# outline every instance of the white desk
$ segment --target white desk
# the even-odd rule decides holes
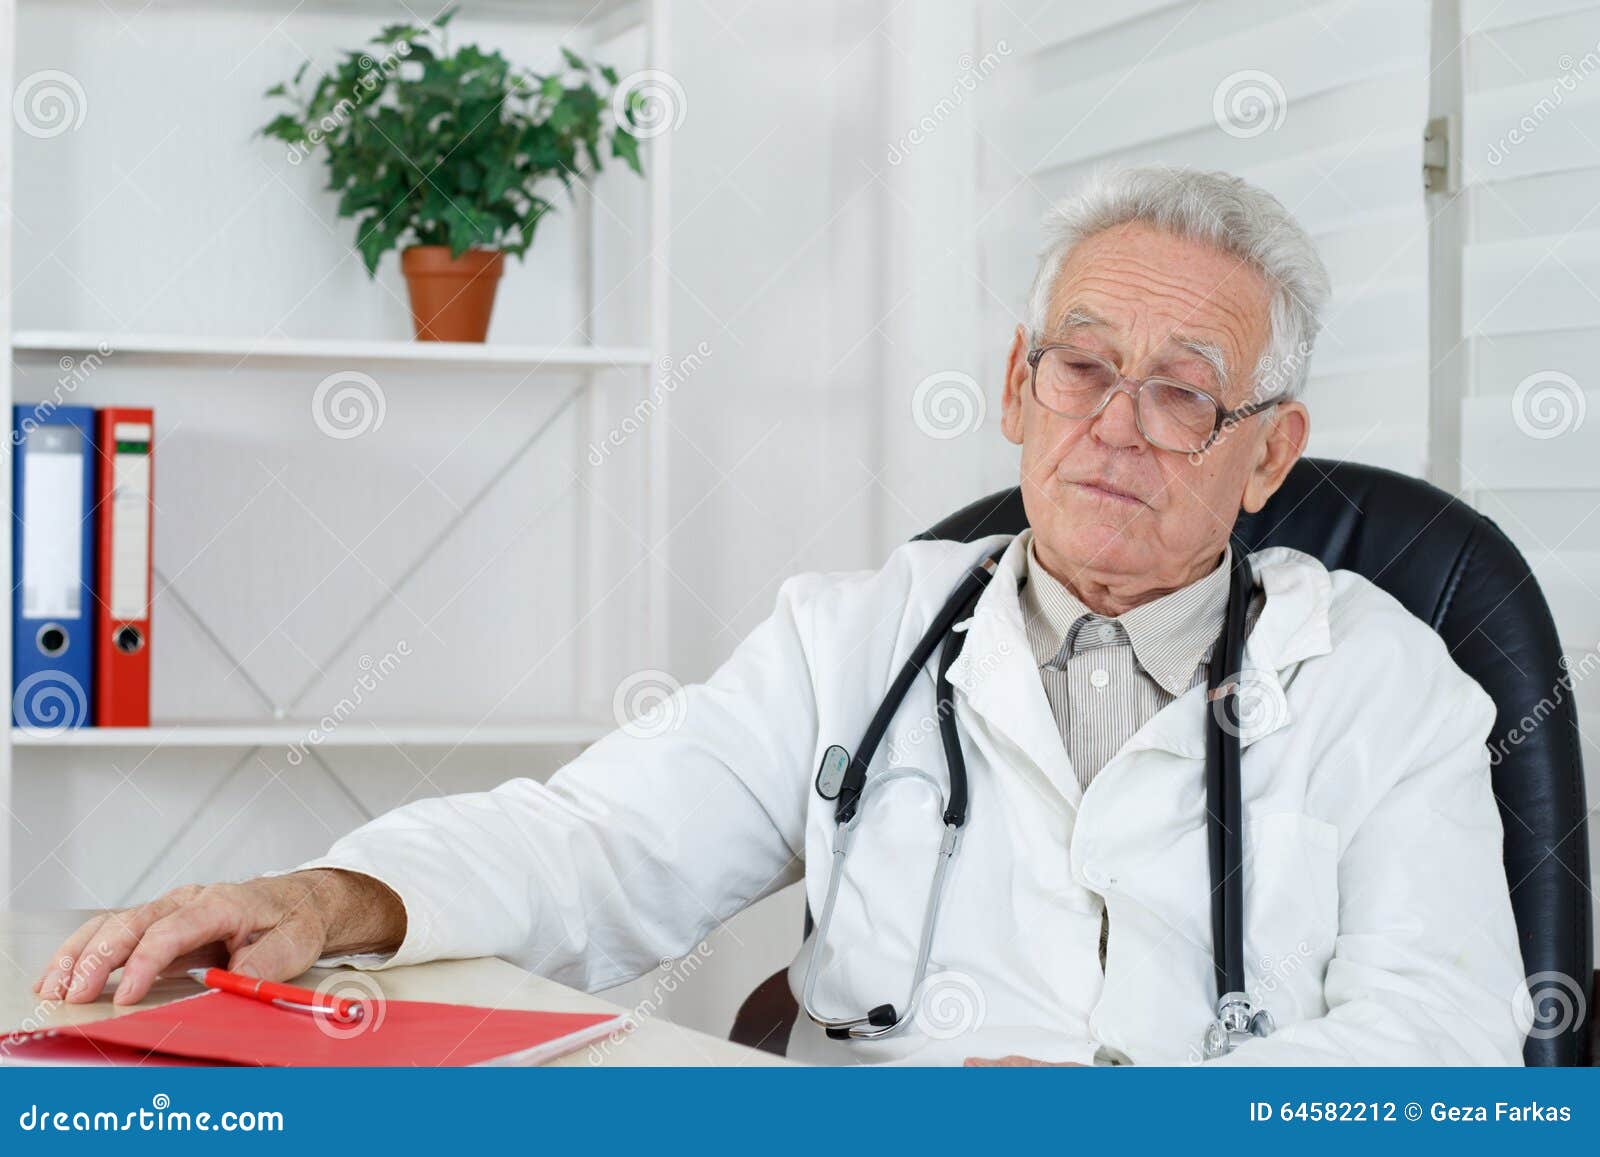
[[[367,974],[389,999],[453,1002],[499,1008],[562,1011],[624,1011],[605,1001],[532,974],[494,957],[472,960],[438,962]],[[60,911],[29,913],[0,913],[0,1033],[22,1028],[93,1021],[133,1010],[112,1006],[109,989],[93,1004],[75,1005],[41,999],[31,987],[59,944],[89,913]],[[619,1065],[758,1066],[784,1063],[780,1058],[654,1018],[644,1020],[622,1039],[587,1047],[553,1063],[568,1066]],[[139,1007],[149,1007],[197,991],[187,977],[161,981]],[[315,985],[329,970],[313,970],[301,983]]]

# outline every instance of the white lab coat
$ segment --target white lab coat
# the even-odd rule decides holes
[[[1369,581],[1283,547],[1251,556],[1266,602],[1246,646],[1242,781],[1245,798],[1245,956],[1249,991],[1276,1017],[1277,1034],[1245,1043],[1221,1064],[1520,1064],[1522,971],[1485,744],[1495,714],[1490,698],[1454,664],[1437,635]],[[833,807],[813,789],[820,758],[829,744],[855,745],[891,680],[964,569],[1005,541],[908,543],[877,573],[799,576],[784,585],[776,609],[706,684],[686,689],[675,729],[648,738],[611,734],[544,784],[517,778],[487,793],[423,800],[386,814],[341,840],[318,865],[349,868],[382,879],[404,900],[410,924],[402,947],[380,965],[493,954],[586,990],[621,983],[689,950],[722,920],[803,875],[812,911],[821,912],[834,841]],[[970,817],[949,883],[914,1024],[880,1042],[832,1042],[801,1015],[789,1055],[813,1061],[942,1063],[1015,1053],[1052,1061],[1194,1062],[1214,1005],[1204,805],[1204,687],[1190,689],[1148,722],[1081,793],[1026,641],[1017,588],[1026,551],[1018,539],[977,605],[953,679],[971,786]],[[896,782],[869,802],[844,881],[816,1000],[823,1015],[856,1015],[887,1001],[903,1008],[942,822],[931,792]],[[929,672],[901,706],[876,762],[921,767],[947,783]],[[1105,971],[1098,958],[1102,905],[1110,911]],[[799,992],[810,943],[790,971]]]

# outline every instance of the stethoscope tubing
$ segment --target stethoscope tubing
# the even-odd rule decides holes
[[[829,882],[806,968],[801,1004],[807,1016],[836,1038],[873,1040],[896,1031],[914,1015],[914,1002],[925,979],[949,868],[959,847],[968,809],[968,782],[948,672],[962,648],[965,634],[952,628],[972,610],[997,568],[1004,547],[968,570],[905,662],[873,716],[849,764],[835,805],[836,835]],[[857,1018],[828,1018],[816,1012],[814,998],[824,951],[854,835],[869,796],[888,783],[909,777],[925,782],[938,797],[939,786],[927,773],[912,769],[891,769],[869,779],[867,770],[902,701],[942,640],[944,644],[936,674],[936,707],[951,789],[943,810],[945,832],[930,887],[908,999],[902,1006],[882,1005]],[[1217,1020],[1208,1031],[1208,1056],[1213,1037],[1219,1034],[1225,1052],[1230,1030],[1237,1033],[1240,1007],[1250,1030],[1262,1035],[1271,1031],[1271,1018],[1263,1010],[1252,1020],[1252,1005],[1244,990],[1243,927],[1242,751],[1238,695],[1249,606],[1255,588],[1250,564],[1243,550],[1234,552],[1223,629],[1211,659],[1207,677],[1206,806],[1214,971],[1218,995]]]
[[[904,1002],[897,1006],[879,1006],[899,1010],[889,1024],[874,1024],[871,1014],[850,1019],[823,1016],[815,1010],[815,990],[820,974],[820,961],[826,945],[851,848],[869,797],[895,782],[910,780],[926,785],[937,800],[944,804],[937,781],[919,769],[893,768],[870,779],[862,793],[861,805],[849,820],[837,825],[828,889],[816,927],[803,985],[801,1005],[809,1018],[832,1033],[854,1039],[874,1039],[895,1032],[914,1014],[916,997],[926,977],[933,936],[950,865],[960,845],[959,828],[946,824],[925,906],[911,985]]]
[[[899,707],[935,649],[950,635],[952,626],[970,611],[995,572],[1003,548],[968,569],[906,661],[870,721],[867,729],[853,754],[836,802],[835,816],[838,823],[848,822],[855,813],[867,780],[868,768]],[[964,764],[961,760],[963,771],[959,797],[964,809],[966,794]],[[940,724],[944,730],[945,716],[941,712]],[[952,784],[952,803],[958,793]]]
[[[1241,552],[1235,552],[1222,637],[1208,673],[1208,702],[1214,718],[1208,720],[1207,799],[1215,979],[1219,1002],[1229,993],[1244,992],[1245,982],[1243,951],[1243,807],[1241,774],[1242,754],[1237,686],[1227,682],[1239,679],[1249,604],[1254,585],[1248,561]]]
[[[996,571],[1003,547],[967,571],[908,658],[870,722],[845,774],[836,806],[836,838],[828,888],[807,964],[801,1003],[806,1015],[831,1035],[854,1039],[875,1039],[897,1031],[914,1014],[914,1004],[925,977],[949,868],[960,846],[960,834],[968,816],[968,785],[965,761],[954,716],[954,694],[947,672],[964,645],[965,634],[952,630],[960,619],[969,616]],[[927,773],[911,769],[890,769],[869,780],[866,770],[907,692],[941,642],[943,646],[936,681],[936,708],[951,792],[942,802],[945,830],[929,891],[910,988],[902,1006],[880,1005],[861,1018],[827,1018],[816,1012],[814,996],[823,955],[849,853],[868,795],[897,780],[914,777],[927,784],[939,799],[938,785]]]

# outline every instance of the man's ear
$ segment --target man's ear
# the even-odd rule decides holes
[[[1006,438],[1014,444],[1020,445],[1023,440],[1023,428],[1022,417],[1023,399],[1028,387],[1030,368],[1026,359],[1029,350],[1026,327],[1018,324],[1008,352],[1003,393],[1002,430]]]
[[[1305,406],[1298,401],[1280,402],[1267,417],[1265,436],[1246,484],[1241,505],[1247,513],[1257,513],[1280,487],[1290,469],[1303,453],[1309,437],[1309,414]]]

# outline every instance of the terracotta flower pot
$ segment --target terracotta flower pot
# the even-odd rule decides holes
[[[417,340],[440,341],[483,342],[486,337],[497,287],[505,259],[499,250],[470,249],[453,259],[448,246],[423,245],[408,248],[402,253],[401,266],[407,282],[415,333]]]

